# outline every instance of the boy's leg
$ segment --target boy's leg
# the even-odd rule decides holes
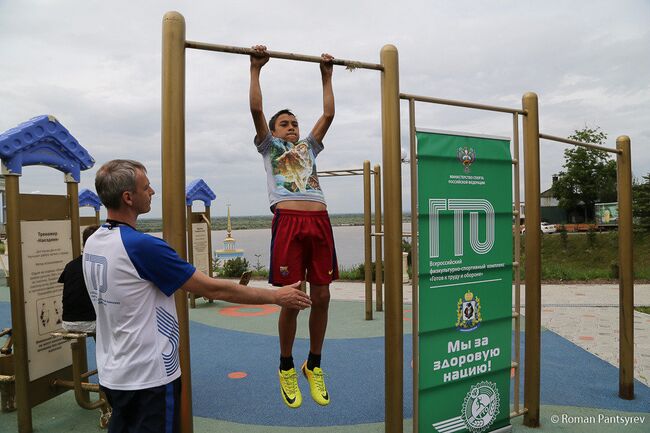
[[[295,221],[295,216],[293,212],[289,212],[282,209],[276,209],[272,225],[271,258],[269,282],[275,286],[281,286],[304,279],[304,267],[302,263],[303,252],[300,240],[296,233],[296,226],[300,226]],[[299,310],[282,307],[278,322],[278,328],[281,357],[287,358],[292,356],[292,349],[295,337],[297,324],[297,317]]]
[[[310,296],[312,301],[312,305],[310,309],[309,325],[310,339],[310,352],[316,355],[321,354],[327,328],[330,297],[329,285],[320,285],[310,284]]]
[[[289,284],[304,279],[304,267],[302,263],[303,253],[300,238],[295,231],[300,227],[295,220],[294,213],[276,209],[272,229],[271,262],[269,281],[276,286]],[[278,330],[280,346],[280,366],[278,374],[283,401],[289,408],[298,408],[302,402],[302,397],[298,386],[297,375],[293,362],[292,351],[296,333],[298,309],[282,308],[278,322]]]
[[[312,301],[309,324],[310,328],[310,353],[308,359],[302,366],[302,371],[309,382],[312,397],[319,405],[328,405],[330,401],[329,394],[325,385],[323,372],[320,365],[321,354],[327,328],[330,297],[329,284],[338,277],[338,270],[332,228],[326,211],[314,216],[309,225],[309,261],[307,265],[308,280],[310,284],[310,296]]]
[[[282,308],[278,323],[278,329],[281,355],[280,360],[280,368],[278,374],[283,402],[290,408],[297,408],[301,406],[302,400],[302,396],[298,386],[297,375],[292,356],[292,350],[296,332],[298,309]]]
[[[297,317],[300,310],[283,307],[280,313],[278,323],[278,329],[280,344],[280,353],[282,358],[287,358],[292,356],[292,350],[295,338],[297,327]]]
[[[329,404],[330,398],[324,380],[324,375],[320,365],[321,354],[327,327],[329,303],[330,298],[329,285],[320,285],[310,284],[310,294],[312,301],[309,323],[310,335],[310,352],[307,360],[302,365],[302,372],[309,382],[311,395],[315,402],[323,406]]]
[[[332,229],[327,212],[321,212],[311,220],[309,226],[308,250],[307,279],[310,284],[310,296],[312,301],[309,324],[310,336],[310,353],[317,355],[321,354],[328,321],[328,314],[330,299],[330,293],[329,286],[332,281],[338,278],[338,267]]]

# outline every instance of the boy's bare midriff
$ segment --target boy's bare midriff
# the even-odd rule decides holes
[[[315,201],[301,200],[286,200],[276,204],[276,208],[292,210],[311,211],[323,211],[327,209],[326,205],[320,202]]]

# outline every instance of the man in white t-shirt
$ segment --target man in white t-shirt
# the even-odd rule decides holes
[[[96,190],[107,210],[107,221],[88,240],[84,248],[83,261],[84,278],[96,313],[96,354],[100,386],[113,409],[108,433],[129,432],[179,432],[179,414],[181,375],[179,360],[179,327],[173,293],[180,289],[208,298],[248,304],[276,304],[281,306],[302,309],[310,307],[310,298],[298,289],[300,282],[274,290],[245,287],[230,281],[213,279],[198,271],[183,259],[164,241],[135,230],[138,215],[149,212],[154,192],[147,177],[145,167],[139,162],[127,160],[114,160],[106,163],[98,170],[95,182]]]

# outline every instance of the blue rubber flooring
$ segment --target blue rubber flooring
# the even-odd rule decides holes
[[[213,328],[202,324],[192,323],[190,331],[192,335],[193,407],[195,415],[248,424],[290,426],[316,426],[349,425],[384,421],[384,338],[345,339],[327,340],[324,347],[322,364],[332,401],[327,407],[320,407],[310,398],[308,382],[300,375],[299,384],[303,394],[303,405],[297,410],[288,409],[281,400],[277,375],[279,360],[278,339],[274,337]],[[405,356],[405,370],[404,417],[412,417],[412,392],[410,358]],[[298,338],[294,345],[294,357],[298,369],[309,352],[308,340]],[[249,373],[245,379],[228,379],[228,373],[239,371]],[[411,352],[411,341],[405,338],[405,351]]]
[[[639,380],[634,381],[635,400],[624,400],[618,397],[619,382],[619,369],[553,332],[547,330],[542,332],[541,339],[541,403],[547,405],[553,405],[598,408],[631,412],[650,412],[650,388]],[[521,354],[525,349],[525,342],[522,337]],[[523,385],[523,367],[520,372],[521,381]],[[523,387],[522,385],[521,397],[523,402]]]
[[[280,398],[277,379],[278,349],[277,337],[222,329],[191,321],[190,329],[192,342],[191,347],[193,407],[194,415],[246,424],[284,426],[316,426],[349,425],[384,421],[384,338],[336,339],[326,340],[322,365],[326,373],[326,380],[333,402],[327,407],[320,407],[310,399],[307,381],[301,375],[299,382],[303,395],[303,406],[296,410],[286,408]],[[618,398],[618,369],[549,330],[542,334],[541,383],[541,402],[545,405],[571,406],[608,409],[629,412],[650,412],[650,388],[635,380],[635,400],[628,401]],[[411,338],[407,334],[404,339],[404,418],[412,417]],[[308,342],[304,339],[297,339],[294,348],[295,361],[298,368],[308,353]],[[10,303],[0,301],[0,327],[10,327]],[[240,379],[230,379],[228,373],[245,372],[247,377]],[[93,342],[89,340],[89,354],[94,352]],[[94,359],[89,359],[89,364],[94,365]]]

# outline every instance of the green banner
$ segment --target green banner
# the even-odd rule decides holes
[[[485,432],[505,428],[510,425],[510,389],[512,322],[512,162],[507,139],[457,135],[444,132],[417,132],[418,152],[419,296],[419,407],[419,433]]]

